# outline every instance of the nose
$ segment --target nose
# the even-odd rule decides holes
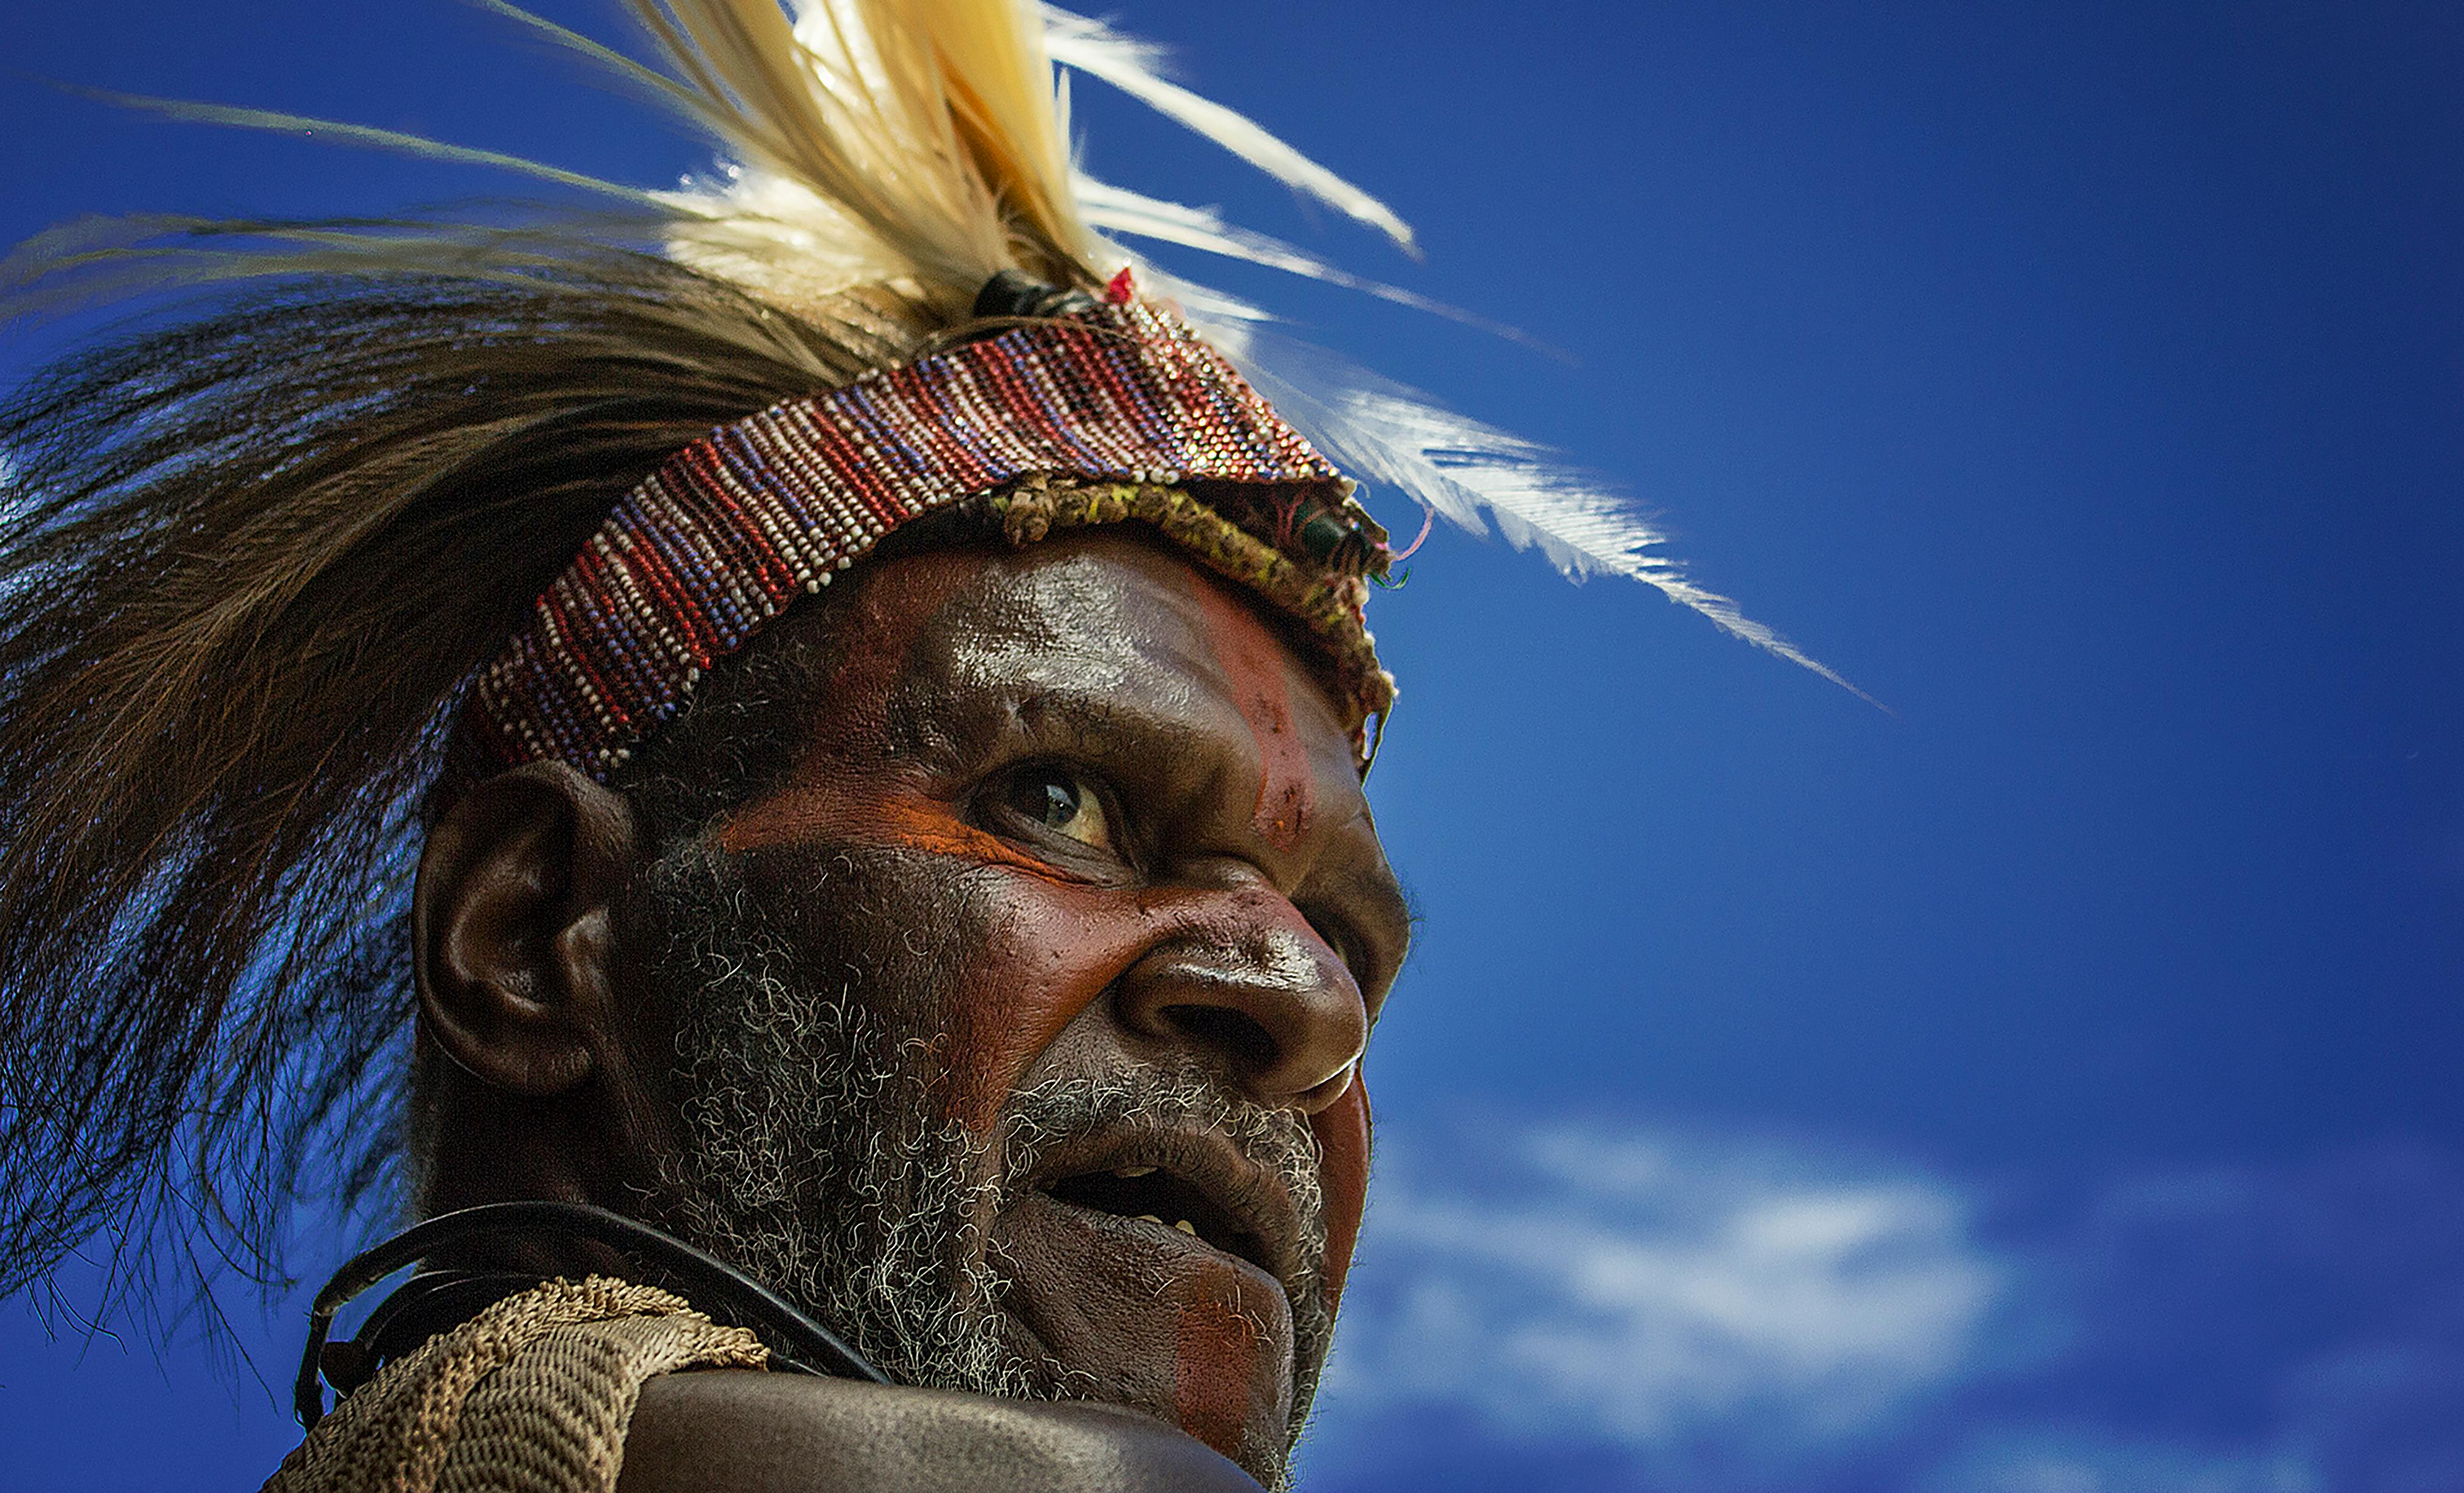
[[[1225,1071],[1258,1103],[1316,1113],[1343,1096],[1366,1043],[1369,1023],[1362,993],[1348,967],[1289,902],[1265,889],[1255,889],[1152,952],[1131,968],[1114,986],[1115,1005],[1125,1025],[1144,1040],[1182,1047]]]

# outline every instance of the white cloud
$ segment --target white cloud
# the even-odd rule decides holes
[[[2299,1458],[2284,1454],[2210,1451],[2171,1443],[2116,1438],[2093,1432],[1992,1434],[1980,1437],[1925,1482],[1928,1493],[2321,1493],[2322,1486],[2315,1471]]]
[[[1496,1143],[1467,1167],[1457,1151],[1442,1179],[1413,1155],[1385,1157],[1326,1396],[1335,1417],[1415,1405],[1454,1407],[1505,1436],[1581,1438],[1621,1445],[1658,1463],[1672,1456],[1776,1469],[1875,1436],[1930,1392],[1963,1375],[2005,1274],[1969,1238],[1968,1202],[1943,1181],[1906,1168],[1888,1171],[1802,1150],[1622,1127],[1553,1125]]]
[[[1312,1485],[1382,1489],[1442,1481],[1458,1458],[1476,1458],[1486,1486],[1647,1487],[1666,1493],[1847,1489],[1877,1493],[2449,1493],[2464,1483],[2464,1157],[2399,1141],[2273,1164],[2131,1171],[2069,1186],[2040,1178],[2006,1178],[1989,1229],[1974,1188],[1906,1161],[1878,1162],[1827,1147],[1627,1124],[1492,1124],[1449,1137],[1389,1132],[1311,1459]]]

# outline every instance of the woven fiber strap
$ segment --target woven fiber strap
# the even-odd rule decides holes
[[[762,1369],[768,1353],[749,1331],[716,1325],[671,1292],[593,1276],[577,1284],[558,1280],[504,1300],[385,1369],[324,1418],[264,1485],[263,1493],[612,1493],[621,1463],[624,1438],[642,1383],[657,1374],[701,1368]]]
[[[1382,536],[1348,499],[1349,484],[1211,347],[1172,315],[1133,301],[1016,328],[829,392],[788,401],[718,430],[677,454],[623,499],[498,657],[475,678],[465,727],[491,757],[506,765],[558,757],[603,780],[647,732],[677,712],[702,670],[741,648],[800,594],[818,590],[905,522],[1034,477],[1168,486],[1225,483],[1280,495],[1287,528],[1300,501],[1348,533],[1368,532],[1382,557]],[[1349,627],[1359,634],[1357,570],[1329,577],[1351,602]],[[1381,692],[1357,701],[1362,712],[1382,710],[1392,683],[1372,668]]]

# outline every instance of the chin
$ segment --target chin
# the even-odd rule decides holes
[[[1144,1412],[1177,1426],[1272,1487],[1284,1475],[1296,1417],[1296,1337],[1289,1295],[1265,1266],[1230,1247],[1235,1238],[1206,1239],[1186,1217],[1110,1212],[1040,1190],[1022,1195],[1003,1209],[993,1229],[993,1250],[1010,1278],[1006,1310],[1029,1358],[1049,1366],[1050,1392],[1060,1397],[1102,1401]]]

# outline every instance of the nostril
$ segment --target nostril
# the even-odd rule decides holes
[[[1263,1071],[1276,1061],[1281,1049],[1273,1035],[1257,1020],[1234,1008],[1205,1004],[1176,1004],[1163,1007],[1156,1014],[1193,1042],[1229,1055],[1253,1071]]]

